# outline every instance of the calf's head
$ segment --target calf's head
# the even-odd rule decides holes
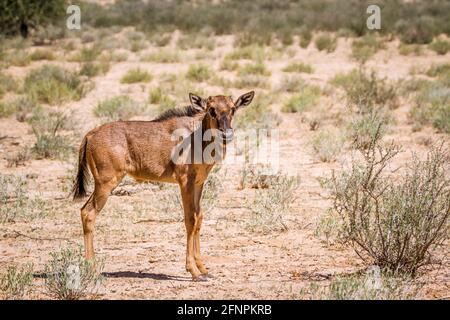
[[[231,96],[225,96],[221,95],[209,97],[205,100],[199,96],[192,93],[189,94],[191,105],[198,110],[206,111],[205,117],[208,122],[209,128],[218,130],[219,136],[224,142],[229,142],[232,140],[234,132],[232,126],[232,120],[237,110],[250,104],[254,96],[254,91],[251,91],[242,95],[235,101],[232,100]]]

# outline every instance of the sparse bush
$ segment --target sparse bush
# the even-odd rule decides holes
[[[272,101],[270,95],[261,94],[257,94],[251,104],[239,111],[233,121],[236,128],[240,129],[253,128],[263,128],[268,129],[278,125],[281,121],[277,115],[272,112],[270,105]]]
[[[431,254],[435,248],[448,239],[449,232],[450,198],[450,181],[446,175],[449,169],[448,153],[442,147],[434,148],[428,155],[427,159],[423,161],[414,158],[400,176],[386,172],[391,161],[399,152],[399,148],[393,144],[382,146],[379,141],[379,135],[375,135],[370,146],[365,150],[360,150],[364,160],[351,162],[351,168],[333,176],[330,181],[334,209],[339,216],[342,223],[340,231],[341,241],[350,245],[364,262],[369,265],[373,264],[396,273],[415,274],[418,268],[431,262]]]
[[[43,201],[37,197],[33,198],[28,196],[28,185],[26,179],[19,176],[0,174],[0,223],[6,223],[13,222],[19,219],[26,221],[30,221],[43,216],[46,214]]]
[[[271,32],[266,33],[262,33],[258,32],[258,33],[249,31],[251,32],[241,32],[235,35],[234,43],[234,46],[239,47],[244,47],[253,45],[257,45],[261,46],[266,45],[270,45],[273,39]]]
[[[8,54],[6,58],[6,62],[10,65],[15,66],[22,67],[26,66],[30,64],[31,60],[30,56],[27,51],[23,49],[23,50],[12,52]]]
[[[444,77],[450,78],[450,63],[444,63],[446,64],[433,65],[427,70],[426,74],[431,77],[439,77],[446,78]]]
[[[67,123],[68,118],[64,113],[57,111],[46,111],[41,108],[36,108],[33,113],[32,116],[28,121],[31,126],[36,139],[36,141],[31,150],[34,156],[39,159],[44,158],[64,158],[73,151],[73,149],[67,137],[60,134],[60,130],[64,128]]]
[[[326,162],[330,162],[336,160],[336,156],[341,152],[344,144],[344,138],[336,132],[332,132],[328,130],[326,131],[321,131],[317,133],[314,137],[312,141],[312,145],[314,150],[321,161]]]
[[[301,48],[307,48],[309,45],[312,39],[312,35],[311,31],[307,29],[303,29],[300,33],[300,39],[299,44]]]
[[[12,155],[8,156],[7,155],[6,161],[7,159],[7,167],[17,167],[21,165],[25,165],[23,164],[30,159],[31,159],[31,150],[27,147],[25,147],[21,149],[16,153]]]
[[[99,260],[91,261],[85,260],[79,247],[78,249],[68,248],[64,248],[57,252],[51,252],[51,259],[45,267],[45,285],[48,292],[53,298],[64,300],[77,300],[84,297],[95,296],[96,293],[103,280],[101,273],[103,268],[103,262]]]
[[[108,121],[127,120],[131,118],[140,114],[146,110],[146,106],[135,101],[127,96],[119,96],[103,101],[98,104],[93,111],[95,116],[103,118]]]
[[[158,51],[150,54],[149,54],[144,57],[143,57],[142,61],[150,62],[165,63],[176,63],[181,61],[181,58],[179,52],[175,50],[171,49],[162,49]]]
[[[257,75],[248,75],[244,76],[240,76],[233,82],[228,86],[231,86],[239,89],[250,88],[268,88],[270,87],[270,83],[268,81],[266,77]]]
[[[429,46],[430,49],[436,52],[436,53],[440,55],[445,55],[449,50],[450,52],[450,41],[442,40],[436,39],[438,40],[433,41]]]
[[[398,48],[399,54],[407,56],[412,55],[414,55],[419,56],[423,54],[423,48],[421,45],[415,44],[408,44],[400,43]]]
[[[109,71],[110,67],[110,63],[107,61],[103,61],[99,62],[89,62],[83,63],[79,72],[79,74],[85,76],[90,77],[94,77],[101,74],[105,74]]]
[[[7,74],[1,73],[0,74],[0,98],[3,97],[4,94],[8,92],[12,92],[17,90],[18,86],[17,81],[11,76]]]
[[[24,84],[24,90],[29,96],[33,100],[53,105],[62,103],[71,100],[79,100],[85,93],[87,88],[81,80],[76,74],[54,65],[43,65],[42,67],[33,70],[26,76]]]
[[[159,87],[152,89],[149,94],[149,102],[153,104],[159,104],[158,108],[158,112],[161,113],[170,109],[174,108],[176,105],[176,101],[169,97],[168,95],[164,94],[160,87]]]
[[[190,65],[185,78],[196,81],[201,82],[205,81],[211,78],[212,74],[212,72],[210,68],[206,65],[202,64],[194,64]]]
[[[289,211],[295,199],[294,192],[298,185],[298,181],[297,177],[289,177],[284,175],[278,174],[277,178],[272,179],[272,185],[266,189],[256,189],[257,194],[251,208],[251,219],[247,223],[247,228],[254,232],[259,232],[264,234],[272,232],[279,232],[289,230],[283,219],[283,215]]]
[[[313,73],[313,69],[310,65],[300,62],[296,63],[291,63],[284,68],[283,67],[282,71],[287,72],[307,73]]]
[[[20,122],[21,122],[25,121],[32,111],[38,107],[37,103],[29,97],[27,96],[19,95],[12,100],[8,102],[7,103],[9,108],[15,113],[16,119]]]
[[[130,69],[121,79],[121,83],[129,84],[133,83],[146,82],[150,82],[152,79],[152,75],[146,71],[139,68],[134,68],[136,69]]]
[[[371,34],[367,34],[359,39],[353,40],[352,45],[352,57],[358,61],[364,63],[368,60],[379,50],[385,48],[382,42],[378,40],[376,36]]]
[[[255,63],[247,64],[239,68],[238,73],[239,76],[254,75],[268,76],[271,74],[270,73],[266,68],[263,62],[260,61]]]
[[[45,60],[55,60],[55,54],[49,49],[37,49],[30,54],[30,58],[32,61]]]
[[[27,2],[15,1],[2,1],[0,4],[0,25],[2,25],[1,34],[6,35],[15,35],[20,33],[23,37],[27,37],[31,28],[35,28],[37,26],[45,26],[59,18],[64,16],[66,9],[66,0],[50,0],[48,1]]]
[[[238,63],[227,57],[225,57],[222,61],[220,66],[220,70],[224,70],[233,71],[237,70],[239,67],[239,63]]]
[[[160,33],[156,32],[150,36],[150,42],[155,45],[161,47],[165,46],[169,44],[172,38],[172,35],[169,33]]]
[[[4,297],[4,298],[9,300],[24,299],[31,290],[33,278],[33,265],[27,265],[23,267],[19,267],[12,265],[7,268],[5,273],[0,276],[0,292]]]
[[[371,113],[376,108],[388,107],[390,109],[394,109],[398,107],[397,91],[394,85],[392,85],[385,79],[379,79],[373,71],[369,76],[363,70],[355,70],[347,74],[343,75],[338,74],[332,79],[332,83],[342,87],[345,91],[348,104],[353,107],[357,108],[358,113]]]
[[[259,165],[252,165],[245,163],[243,167],[240,171],[239,189],[249,188],[256,189],[266,189],[278,182],[279,175],[274,174],[269,166]]]
[[[300,92],[294,95],[287,101],[285,103],[282,108],[282,111],[292,113],[303,112],[308,110],[315,104],[316,104],[319,99],[320,93],[320,88],[313,86],[304,86],[300,91]]]
[[[309,288],[302,290],[301,294],[302,298],[308,298],[316,300],[403,300],[416,299],[417,293],[419,288],[418,285],[414,284],[410,278],[390,275],[389,272],[382,272],[378,267],[372,267],[364,274],[358,274],[346,276],[342,276],[334,277],[328,285],[324,286],[320,286],[316,284],[311,284]]]
[[[81,62],[90,62],[94,61],[99,57],[102,52],[102,48],[98,45],[94,45],[90,47],[84,47],[76,54],[71,58],[72,61]]]
[[[228,54],[224,57],[232,60],[237,60],[244,59],[258,61],[264,61],[266,55],[263,47],[256,45],[245,46],[247,47],[238,48],[234,49],[231,53]]]
[[[301,77],[295,76],[288,76],[282,78],[278,88],[281,92],[290,92],[290,93],[299,91],[305,86],[305,82],[304,81]]]
[[[434,82],[425,84],[420,90],[416,98],[416,103],[411,112],[412,118],[422,125],[427,124],[432,124],[434,127],[443,132],[450,133],[450,93],[444,79],[444,81],[434,81]]]
[[[409,19],[399,19],[395,24],[395,30],[398,35],[403,43],[410,44],[414,43],[419,44],[424,44],[429,43],[432,41],[435,31],[436,33],[433,19],[428,15],[422,15],[424,16],[417,15],[419,16],[413,16]]]
[[[325,50],[328,53],[334,52],[336,50],[337,44],[337,40],[336,38],[326,34],[322,34],[324,35],[319,35],[315,40],[315,45],[318,50],[321,51]]]
[[[386,132],[386,126],[388,121],[385,115],[376,112],[372,112],[367,114],[358,115],[349,123],[348,130],[347,134],[349,138],[354,149],[362,150],[366,149],[370,147],[375,136],[379,136],[380,139]]]
[[[187,34],[182,36],[178,39],[177,46],[184,50],[189,49],[200,49],[213,50],[215,47],[215,42],[214,38],[199,34]]]
[[[11,116],[14,112],[15,111],[12,107],[11,104],[1,101],[0,102],[0,118],[7,117]]]

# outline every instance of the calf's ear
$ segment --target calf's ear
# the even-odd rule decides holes
[[[251,91],[242,95],[237,99],[235,103],[235,107],[238,108],[249,105],[253,99],[254,97],[255,92],[253,91]]]
[[[206,101],[202,98],[199,96],[192,93],[189,93],[189,97],[192,107],[193,107],[198,110],[202,111],[206,109]]]

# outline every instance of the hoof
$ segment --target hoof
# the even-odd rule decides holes
[[[202,274],[198,276],[193,276],[192,279],[193,281],[198,282],[207,282],[207,281],[209,277],[208,275]]]

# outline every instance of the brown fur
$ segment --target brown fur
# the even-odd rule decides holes
[[[172,133],[179,128],[184,128],[193,133],[198,123],[202,123],[201,130],[218,129],[222,132],[232,132],[231,123],[235,110],[250,103],[254,95],[254,91],[243,95],[234,103],[230,97],[222,96],[209,97],[205,100],[190,93],[191,106],[181,109],[171,110],[161,115],[153,121],[120,121],[105,124],[92,130],[86,134],[80,146],[78,171],[74,188],[74,200],[86,196],[87,170],[88,166],[94,180],[94,191],[81,209],[81,216],[84,234],[86,259],[90,259],[94,257],[93,236],[95,219],[104,206],[111,192],[120,182],[126,174],[132,176],[139,181],[155,181],[179,184],[184,210],[184,217],[187,234],[186,268],[192,275],[193,279],[198,279],[201,274],[205,275],[208,273],[200,257],[200,241],[199,237],[203,216],[200,201],[204,183],[214,164],[207,163],[195,164],[174,164],[171,159],[171,152],[178,142],[171,140]],[[208,144],[202,143],[203,150]]]

